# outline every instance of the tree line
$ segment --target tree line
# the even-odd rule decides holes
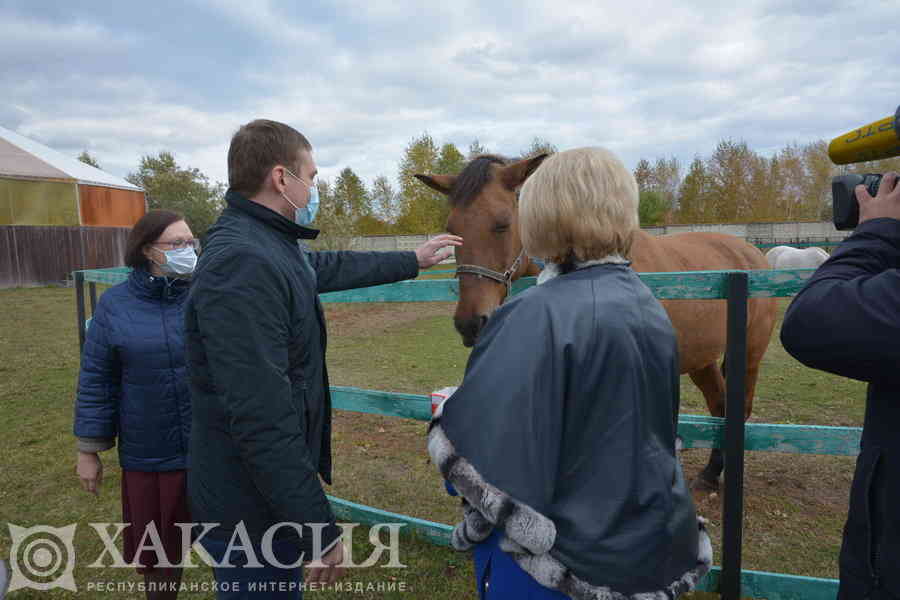
[[[386,175],[376,176],[369,186],[349,167],[344,167],[333,181],[321,178],[317,181],[321,205],[315,224],[322,232],[314,245],[323,249],[348,247],[350,237],[385,234],[394,235],[433,233],[443,231],[450,210],[445,197],[431,190],[414,178],[415,173],[451,174],[460,172],[470,158],[490,152],[477,140],[472,141],[465,154],[453,143],[438,145],[427,132],[409,141],[399,166],[399,190]],[[184,215],[195,233],[201,235],[212,225],[224,206],[225,183],[212,182],[198,169],[179,165],[171,152],[163,150],[157,154],[142,156],[137,169],[124,178],[145,191],[149,209],[171,209]],[[521,154],[525,156],[557,151],[556,146],[536,136]],[[99,162],[85,150],[77,158],[85,163],[101,169]]]
[[[712,154],[706,157],[696,156],[684,172],[677,158],[658,158],[653,162],[642,158],[633,171],[640,190],[640,218],[643,226],[671,223],[684,224],[797,221],[823,221],[832,219],[831,178],[836,175],[853,172],[883,172],[900,170],[900,157],[840,167],[833,164],[828,157],[826,141],[820,140],[802,145],[790,144],[768,157],[755,152],[743,141],[723,140],[718,143]]]
[[[642,158],[633,171],[640,191],[639,213],[641,225],[831,220],[831,176],[847,172],[873,172],[900,171],[900,157],[841,167],[833,165],[827,155],[827,142],[820,140],[802,145],[790,144],[769,156],[758,154],[745,141],[721,140],[709,156],[696,156],[685,170],[677,157]],[[490,151],[475,139],[464,153],[452,142],[438,143],[426,132],[408,142],[398,167],[398,189],[386,175],[379,175],[368,184],[349,167],[343,168],[334,180],[318,179],[321,207],[315,225],[323,231],[316,245],[321,248],[346,248],[351,237],[366,235],[398,235],[443,232],[450,209],[445,197],[415,180],[415,173],[455,174],[462,170],[468,160]],[[179,165],[170,151],[161,151],[156,155],[143,155],[137,169],[125,178],[145,190],[149,209],[171,209],[185,215],[195,232],[202,235],[213,223],[224,206],[225,184],[211,181],[198,169]],[[557,152],[555,144],[537,136],[519,154],[526,157],[545,152]],[[96,159],[85,150],[77,159],[99,168]]]
[[[418,173],[453,174],[460,172],[471,158],[490,152],[477,139],[471,142],[465,154],[454,144],[449,142],[439,145],[427,132],[409,141],[398,168],[398,190],[385,175],[378,175],[369,187],[350,167],[345,167],[333,182],[322,180],[318,182],[321,206],[317,224],[322,230],[319,246],[334,247],[346,247],[348,237],[366,235],[399,235],[444,232],[450,208],[445,197],[420,183],[414,176]],[[536,136],[522,152],[522,156],[530,156],[544,152],[557,152],[556,146]]]

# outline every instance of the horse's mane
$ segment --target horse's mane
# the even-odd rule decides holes
[[[491,164],[506,165],[509,161],[500,155],[486,154],[473,158],[458,175],[449,195],[448,199],[451,206],[464,205],[479,194],[483,187],[491,180]]]

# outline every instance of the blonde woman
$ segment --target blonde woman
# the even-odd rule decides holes
[[[676,336],[665,311],[630,267],[627,259],[637,224],[638,189],[633,176],[611,152],[600,148],[584,148],[559,153],[547,158],[520,189],[520,226],[525,252],[548,262],[537,286],[508,300],[489,320],[472,353],[461,387],[438,409],[429,432],[429,452],[443,475],[464,498],[464,520],[454,529],[453,544],[458,550],[474,549],[478,590],[482,599],[583,599],[676,598],[693,588],[711,564],[711,545],[695,510],[674,449],[679,400],[679,373]]]

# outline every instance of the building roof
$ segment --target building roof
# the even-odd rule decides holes
[[[0,177],[46,180],[74,180],[76,183],[140,191],[141,189],[126,180],[96,168],[0,126]]]

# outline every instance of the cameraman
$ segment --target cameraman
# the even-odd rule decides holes
[[[861,184],[855,189],[860,208],[859,226],[814,274],[794,300],[786,312],[781,333],[782,344],[789,353],[807,366],[869,383],[861,447],[850,495],[850,505],[840,556],[840,583],[839,600],[900,599],[900,423],[900,245],[900,187],[897,173],[887,173],[874,199]]]

